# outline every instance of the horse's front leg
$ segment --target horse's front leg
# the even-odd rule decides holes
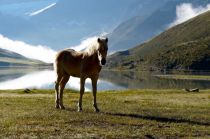
[[[92,88],[94,100],[93,101],[93,105],[95,109],[96,112],[100,112],[99,111],[97,104],[96,96],[97,92],[97,85],[98,75],[95,76],[91,78],[92,82]]]
[[[80,95],[78,105],[78,112],[81,112],[82,110],[82,100],[85,89],[84,85],[85,87],[85,82],[86,78],[84,77],[80,77]]]

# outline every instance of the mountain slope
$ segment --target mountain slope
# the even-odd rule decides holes
[[[6,50],[0,48],[0,66],[37,66],[46,65],[46,63],[42,62],[37,60],[29,59],[19,54]]]
[[[111,51],[124,50],[131,48],[150,39],[161,32],[163,32],[169,25],[171,23],[175,20],[176,14],[176,9],[178,5],[185,3],[190,3],[194,6],[196,7],[201,6],[206,6],[206,4],[210,3],[210,0],[201,1],[199,0],[171,0],[167,1],[156,1],[158,4],[158,2],[164,4],[156,10],[149,16],[145,19],[140,16],[137,16],[130,19],[126,21],[121,24],[109,35],[110,41],[110,49]],[[155,1],[154,4],[156,4]]]
[[[176,26],[162,33],[151,40],[134,48],[121,52],[114,54],[109,57],[109,61],[108,68],[129,69],[152,69],[150,70],[159,69],[183,69],[210,70],[210,66],[204,66],[206,65],[210,65],[210,32],[210,11],[189,20],[186,22]]]

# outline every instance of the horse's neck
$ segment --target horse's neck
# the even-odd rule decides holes
[[[92,62],[90,63],[98,64],[100,67],[98,56],[98,54],[96,52],[90,55],[88,53],[84,54],[84,58],[85,56],[87,60],[88,58],[88,61]]]
[[[93,70],[95,73],[99,73],[101,69],[101,66],[98,58],[98,54],[96,53],[94,53],[90,55],[86,53],[85,52],[83,58],[84,62],[83,63],[85,68],[87,69],[90,68],[92,72]]]
[[[98,54],[96,53],[93,54],[88,57],[93,61],[91,62],[98,63],[99,63]]]

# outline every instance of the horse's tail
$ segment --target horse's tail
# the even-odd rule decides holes
[[[61,66],[61,55],[62,51],[58,53],[57,54],[55,60],[53,64],[54,70],[57,76],[59,73],[59,68],[63,68],[59,66]]]
[[[56,74],[57,74],[57,71],[58,67],[57,69],[58,65],[58,58],[59,52],[56,56],[55,60],[53,64],[53,67]]]
[[[62,51],[60,52],[56,55],[56,56],[53,66],[54,66],[54,70],[56,73],[56,75],[61,74],[63,74],[64,71],[63,66],[63,61],[66,54],[66,51]]]

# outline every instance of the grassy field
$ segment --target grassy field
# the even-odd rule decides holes
[[[199,80],[210,81],[210,76],[206,75],[178,75],[172,74],[170,75],[154,75],[157,77],[166,79],[170,79],[185,80]]]
[[[162,138],[184,138],[188,137],[195,138],[199,137],[210,138],[210,90],[203,90],[199,93],[189,93],[179,90],[138,90],[116,91],[107,91],[98,93],[98,104],[101,111],[100,113],[95,113],[92,106],[92,93],[85,93],[83,101],[83,112],[77,112],[77,102],[79,95],[77,91],[66,90],[64,96],[64,105],[66,106],[66,110],[58,110],[54,108],[54,90],[30,90],[32,91],[17,90],[13,91],[0,91],[0,138],[81,138]]]

